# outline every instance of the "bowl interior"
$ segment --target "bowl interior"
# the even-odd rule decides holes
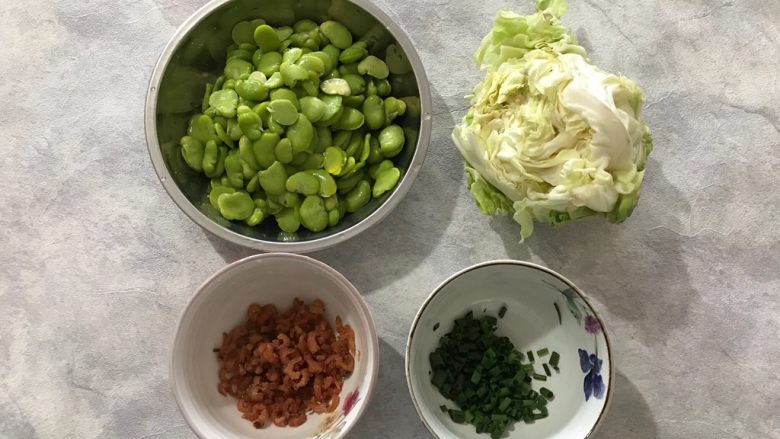
[[[565,280],[540,267],[508,261],[474,267],[448,281],[436,291],[422,309],[412,329],[407,354],[407,372],[413,399],[421,416],[431,432],[441,438],[484,438],[490,436],[476,433],[473,426],[456,424],[439,407],[444,404],[454,409],[455,403],[443,397],[431,383],[428,355],[437,348],[440,337],[452,329],[454,320],[472,310],[477,317],[486,313],[496,316],[501,308],[506,306],[507,312],[498,322],[498,334],[509,337],[517,349],[524,353],[530,350],[536,351],[545,347],[560,354],[559,373],[551,369],[552,376],[545,382],[534,381],[533,388],[537,390],[543,386],[553,391],[556,397],[548,404],[549,416],[532,424],[516,423],[504,437],[513,438],[586,438],[595,427],[605,408],[611,377],[608,345],[600,321],[591,307],[572,285]],[[585,374],[580,361],[580,350],[596,355],[602,362],[600,371],[591,373],[589,363]],[[588,375],[591,388],[596,381],[604,382],[597,396],[591,393],[586,400],[585,383]],[[550,360],[548,356],[542,360],[536,359],[535,368],[537,373],[545,374],[542,364]]]
[[[368,35],[373,44],[370,52],[383,59],[388,45],[395,44],[400,48],[404,47],[385,25],[360,6],[346,0],[233,0],[223,4],[197,22],[176,47],[167,64],[158,90],[151,89],[151,93],[156,93],[156,123],[157,139],[165,166],[186,200],[176,199],[177,203],[189,201],[196,210],[190,216],[203,215],[218,225],[235,233],[266,242],[306,242],[341,233],[367,218],[400,187],[411,168],[421,131],[421,116],[409,113],[395,121],[405,129],[406,145],[402,153],[394,159],[403,176],[395,189],[370,202],[356,213],[348,214],[337,226],[318,233],[313,233],[303,229],[295,234],[282,234],[274,221],[266,221],[258,227],[249,227],[241,222],[231,222],[223,219],[207,200],[209,178],[191,170],[184,161],[179,150],[179,141],[186,131],[187,123],[192,114],[200,111],[205,85],[221,74],[225,62],[226,48],[232,44],[231,31],[234,25],[240,21],[262,18],[274,26],[292,25],[297,20],[308,18],[319,22],[330,19],[341,21],[357,36]],[[420,96],[417,75],[412,71],[405,75],[390,75],[394,96]],[[422,105],[427,106],[427,99],[423,99]]]
[[[362,412],[375,382],[378,366],[376,333],[368,310],[354,287],[334,270],[322,263],[306,257],[284,254],[267,254],[250,257],[231,265],[208,280],[189,303],[181,319],[174,342],[171,365],[171,375],[174,392],[183,414],[194,430],[203,438],[315,438],[327,432],[339,437],[353,425]],[[218,361],[213,349],[221,345],[223,334],[245,320],[247,307],[252,303],[273,304],[282,309],[289,307],[296,296],[308,302],[319,297],[326,305],[326,316],[333,326],[337,315],[354,329],[356,346],[355,368],[352,374],[345,382],[340,398],[339,410],[331,414],[310,416],[304,425],[294,428],[280,428],[273,426],[257,431],[248,420],[242,419],[234,398],[223,396],[217,392],[218,378]],[[350,394],[358,399],[344,406]]]

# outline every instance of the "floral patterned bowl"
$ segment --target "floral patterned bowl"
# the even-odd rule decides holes
[[[456,424],[439,407],[443,405],[456,407],[455,403],[443,397],[431,383],[429,355],[438,345],[440,337],[452,329],[453,321],[472,310],[476,318],[486,313],[496,316],[506,306],[504,317],[498,320],[498,334],[509,338],[520,352],[535,351],[545,348],[560,355],[558,372],[553,369],[544,386],[554,392],[555,398],[548,403],[549,416],[529,425],[519,421],[505,433],[504,438],[543,439],[551,438],[578,439],[590,437],[603,417],[609,402],[613,381],[609,342],[601,320],[582,292],[564,277],[546,268],[530,263],[506,260],[478,264],[453,275],[433,291],[417,314],[410,332],[406,355],[406,371],[409,388],[417,411],[430,432],[437,438],[484,439],[490,435],[476,433],[474,426]],[[536,359],[536,368],[543,374],[542,367],[546,360]],[[538,390],[540,386],[537,380],[532,386]]]
[[[173,392],[183,416],[197,435],[205,439],[234,439],[247,438],[282,439],[337,439],[345,437],[365,410],[378,377],[379,359],[378,339],[370,312],[361,295],[350,282],[334,269],[319,261],[305,256],[282,253],[267,253],[248,257],[226,266],[204,282],[190,300],[181,316],[172,347],[170,370]],[[223,332],[228,331],[245,319],[247,307],[252,303],[273,304],[280,308],[288,308],[296,296],[308,302],[318,298],[326,304],[326,318],[332,323],[337,315],[355,331],[355,369],[344,383],[337,411],[328,414],[310,415],[302,426],[282,428],[271,426],[257,431],[249,421],[242,419],[235,398],[222,396],[218,391],[218,360],[212,349],[221,345]]]

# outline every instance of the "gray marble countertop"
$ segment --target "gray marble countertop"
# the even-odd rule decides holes
[[[592,296],[613,338],[617,373],[613,405],[597,438],[780,438],[780,143],[780,3],[776,0],[573,0],[564,22],[575,32],[597,65],[635,79],[647,92],[646,118],[656,138],[642,199],[633,217],[619,227],[598,220],[576,223],[552,232],[541,226],[525,244],[517,244],[518,228],[510,219],[481,217],[465,187],[461,163],[449,138],[450,129],[468,107],[463,97],[480,78],[471,56],[501,6],[530,13],[533,1],[385,0],[377,2],[400,23],[417,46],[432,85],[435,115],[433,137],[423,171],[405,201],[379,226],[339,247],[312,255],[342,271],[363,292],[374,312],[380,336],[382,363],[377,397],[352,438],[429,438],[412,407],[403,373],[403,353],[408,327],[423,298],[448,274],[477,262],[505,257],[529,260],[559,270]],[[169,390],[167,365],[170,340],[181,309],[198,284],[219,267],[252,253],[209,236],[177,209],[157,181],[145,148],[143,117],[147,81],[159,53],[178,25],[204,2],[200,0],[9,0],[1,2],[0,53],[0,143],[3,157],[0,238],[0,438],[191,438]]]

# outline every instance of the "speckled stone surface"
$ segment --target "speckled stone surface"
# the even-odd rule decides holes
[[[374,312],[381,340],[382,369],[376,398],[352,438],[429,438],[412,407],[402,368],[407,329],[424,297],[446,276],[473,263],[502,257],[529,260],[561,271],[592,296],[611,332],[617,369],[614,400],[597,438],[779,438],[780,434],[780,132],[780,3],[775,0],[573,0],[564,22],[575,31],[597,65],[633,77],[647,92],[646,118],[656,137],[642,200],[633,217],[621,227],[588,220],[552,232],[541,226],[525,244],[517,245],[518,231],[510,219],[481,217],[465,188],[461,164],[448,135],[452,126],[466,111],[464,96],[480,77],[470,58],[501,6],[531,12],[532,1],[401,0],[378,2],[403,26],[417,46],[432,85],[435,116],[433,138],[423,171],[406,199],[381,225],[343,245],[313,255],[342,271],[364,294]],[[29,0],[0,2],[0,99],[0,144],[2,149],[0,243],[0,438],[193,438],[178,411],[168,388],[168,348],[178,314],[195,287],[215,270],[252,252],[210,237],[176,208],[157,181],[145,148],[143,117],[147,81],[160,51],[177,26],[204,2],[196,0]]]

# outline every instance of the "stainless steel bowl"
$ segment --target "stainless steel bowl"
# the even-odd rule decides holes
[[[410,40],[394,21],[368,0],[214,0],[203,7],[181,25],[164,49],[151,77],[146,101],[145,126],[148,150],[159,180],[178,207],[197,224],[215,235],[237,244],[265,251],[310,252],[326,248],[347,240],[381,221],[401,200],[411,187],[422,165],[431,134],[431,100],[429,87],[422,64]],[[370,33],[376,43],[371,52],[383,56],[386,47],[394,43],[404,51],[412,67],[411,73],[393,79],[394,94],[420,97],[420,116],[405,115],[399,122],[407,133],[407,143],[402,153],[394,159],[403,174],[401,180],[394,190],[371,202],[359,211],[348,215],[337,226],[318,233],[303,230],[292,236],[281,233],[273,220],[265,221],[262,226],[252,227],[223,219],[207,200],[209,180],[188,167],[181,156],[178,141],[185,134],[188,118],[199,110],[205,84],[214,80],[221,72],[226,49],[231,43],[231,29],[236,22],[261,18],[273,25],[291,25],[294,21],[305,18],[321,21],[333,18],[342,22],[356,35],[361,36]]]

